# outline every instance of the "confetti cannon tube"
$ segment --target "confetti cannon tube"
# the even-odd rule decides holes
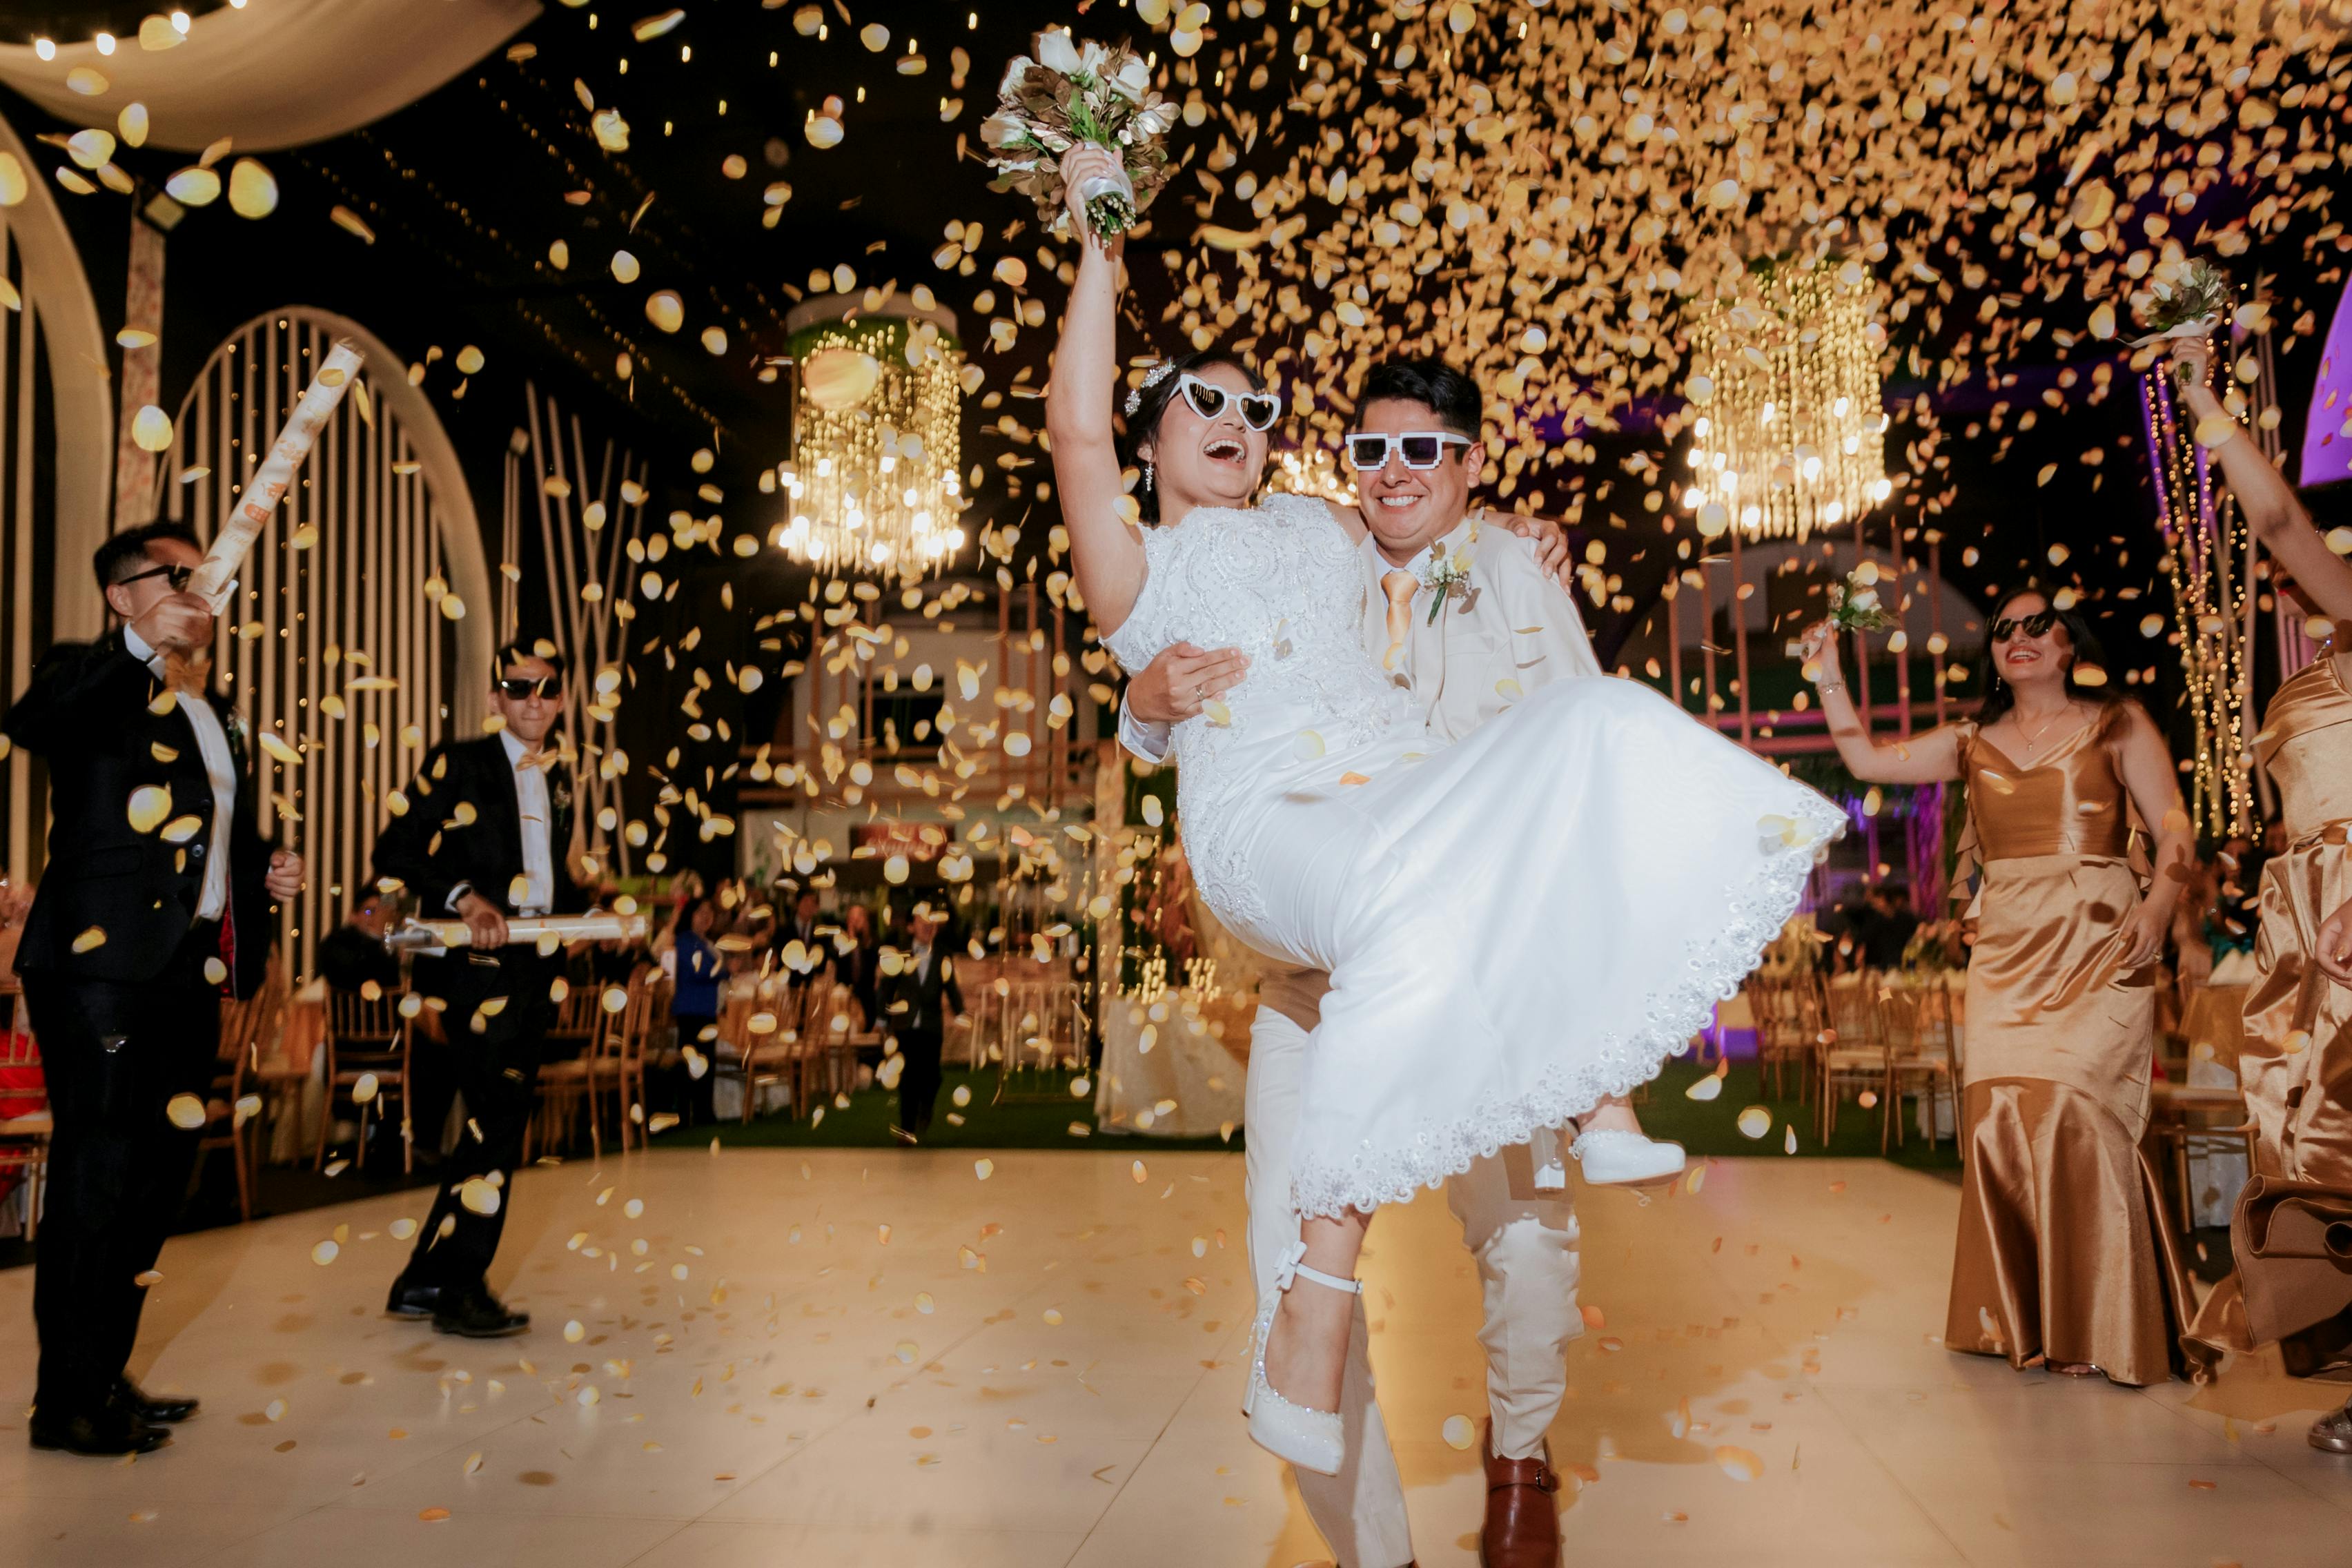
[[[234,504],[191,581],[188,590],[207,601],[216,616],[225,606],[236,575],[362,365],[363,356],[347,342],[337,342]]]
[[[592,912],[581,915],[514,918],[506,921],[511,944],[533,943],[550,936],[563,943],[584,941],[635,940],[646,938],[649,931],[648,918],[641,913],[625,916],[605,912]],[[470,931],[461,920],[420,921],[411,918],[399,929],[386,933],[383,941],[389,951],[438,952],[472,946]]]

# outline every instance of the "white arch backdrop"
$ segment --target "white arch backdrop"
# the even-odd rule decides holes
[[[21,203],[0,211],[0,274],[16,289],[22,306],[0,312],[0,689],[13,698],[49,641],[93,637],[103,625],[103,607],[87,575],[89,558],[108,533],[113,432],[109,348],[91,290],[49,184],[36,176]],[[0,870],[21,877],[34,872],[44,843],[46,798],[35,786],[33,758],[13,752],[0,767],[0,795],[5,795],[5,837]],[[0,149],[29,172],[40,167],[13,129],[0,118]]]
[[[217,660],[227,690],[259,732],[275,734],[303,754],[299,768],[256,757],[266,779],[262,825],[306,852],[310,888],[286,916],[287,953],[298,973],[364,882],[386,793],[404,783],[433,742],[480,732],[498,614],[476,510],[456,453],[436,413],[391,348],[353,320],[310,307],[288,307],[248,321],[215,350],[179,407],[163,513],[209,537],[333,342],[347,339],[367,357],[359,385],[339,405],[293,489],[248,561],[222,624]]]

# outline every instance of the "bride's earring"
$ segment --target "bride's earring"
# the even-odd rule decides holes
[[[1153,464],[1150,459],[1147,458],[1144,465],[1142,479],[1143,488],[1148,490],[1154,487],[1155,479],[1155,472]]]

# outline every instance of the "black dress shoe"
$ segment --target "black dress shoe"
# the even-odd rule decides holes
[[[160,1398],[147,1394],[124,1375],[117,1380],[110,1396],[111,1404],[150,1426],[172,1425],[185,1420],[198,1410],[200,1402],[193,1396],[177,1395]]]
[[[435,1316],[444,1289],[440,1286],[410,1284],[404,1279],[394,1281],[385,1307],[386,1315],[406,1319],[421,1319]]]
[[[29,1424],[31,1446],[37,1449],[62,1451],[88,1457],[117,1457],[152,1452],[172,1441],[169,1431],[147,1424],[119,1406],[108,1405],[93,1410],[52,1416],[37,1408]]]
[[[530,1324],[528,1313],[512,1310],[496,1299],[487,1289],[478,1287],[453,1296],[445,1294],[434,1311],[433,1323],[436,1331],[463,1337],[482,1339],[509,1337],[525,1332]]]

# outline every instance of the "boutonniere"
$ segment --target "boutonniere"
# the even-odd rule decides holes
[[[1433,595],[1428,623],[1434,624],[1449,598],[1469,596],[1470,558],[1466,546],[1447,557],[1440,545],[1433,544],[1427,560],[1423,562],[1418,574],[1419,581]]]
[[[239,711],[233,710],[226,716],[224,727],[226,738],[233,748],[241,752],[246,748],[248,737],[245,721]]]
[[[570,811],[572,800],[572,793],[567,780],[560,778],[553,781],[551,789],[551,804],[553,810],[559,812]]]

